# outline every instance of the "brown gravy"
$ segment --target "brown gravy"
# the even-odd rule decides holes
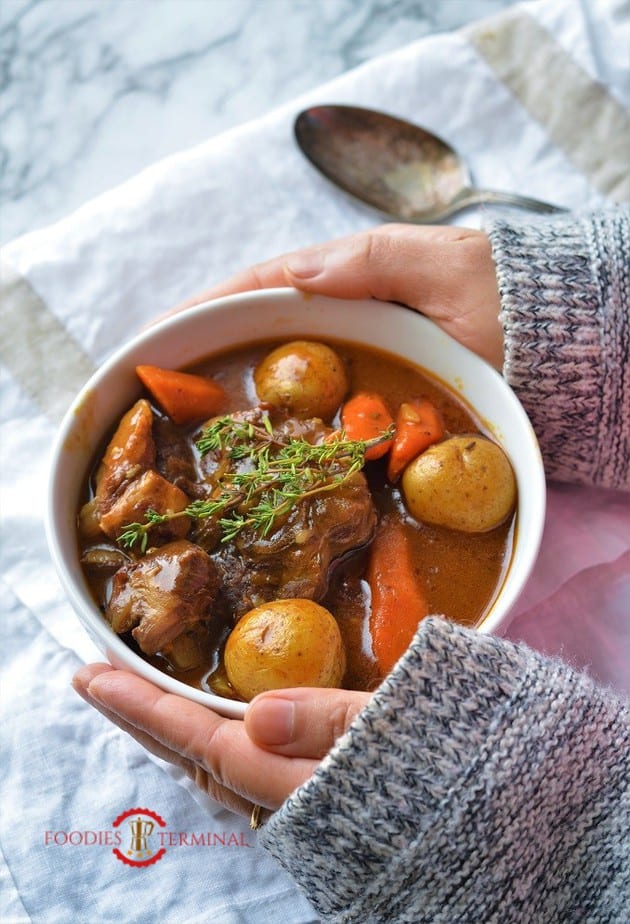
[[[403,520],[412,544],[414,562],[432,613],[440,614],[465,625],[478,625],[498,593],[510,561],[516,516],[488,533],[468,534],[416,522],[405,510],[398,487],[387,482],[385,461],[368,462],[365,471],[379,516],[386,514]],[[491,435],[468,405],[443,384],[414,365],[377,349],[326,338],[346,364],[352,392],[367,391],[380,393],[393,410],[403,401],[422,396],[429,398],[441,413],[449,435],[476,432]],[[364,579],[368,553],[365,549],[350,554],[335,566],[326,597],[320,602],[331,611],[339,623],[346,647],[347,667],[344,686],[353,689],[373,689],[381,680],[371,650],[367,626],[370,602],[369,587]],[[278,342],[268,341],[248,345],[218,354],[190,367],[187,371],[211,377],[223,386],[228,400],[222,414],[255,406],[257,402],[252,372],[261,360]],[[182,681],[210,692],[227,693],[221,680],[221,650],[231,626],[215,626],[209,641],[207,662],[202,668],[179,673],[171,669],[159,656],[148,660]],[[88,575],[93,596],[103,611],[107,607],[108,583]],[[200,428],[196,427],[188,430],[191,441]],[[125,640],[140,653],[130,636]],[[89,485],[83,499],[91,496]]]

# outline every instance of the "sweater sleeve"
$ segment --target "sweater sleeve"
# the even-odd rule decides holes
[[[295,878],[324,920],[361,924],[461,922],[606,922],[621,921],[630,897],[628,782],[630,774],[630,723],[627,706],[560,662],[549,660],[525,648],[430,617],[422,623],[410,649],[307,783],[295,791],[262,830],[261,842]]]
[[[496,222],[488,229],[497,270],[502,307],[501,316],[505,340],[504,375],[521,400],[537,433],[549,478],[621,489],[630,489],[630,208],[617,208],[583,216],[573,215],[520,223]]]

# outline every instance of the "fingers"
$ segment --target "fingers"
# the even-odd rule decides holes
[[[85,666],[75,675],[73,686],[86,701],[158,757],[184,769],[201,789],[230,809],[248,817],[253,802],[271,810],[277,809],[291,792],[310,777],[319,762],[370,699],[371,694],[353,691],[297,689],[270,692],[257,697],[248,707],[245,722],[222,718],[203,706],[164,692],[145,680],[105,664]]]
[[[417,248],[408,234],[399,232],[397,226],[389,226],[388,234],[383,233],[382,229],[361,233],[289,254],[286,258],[285,271],[287,280],[297,288],[320,294],[353,299],[374,297],[385,301],[393,300],[409,303],[418,296],[413,287],[405,282],[418,255]]]
[[[287,280],[300,289],[343,298],[375,298],[385,301],[395,301],[419,308],[428,294],[428,282],[435,286],[440,277],[435,264],[437,248],[466,239],[468,235],[478,233],[458,228],[435,228],[391,224],[287,255],[285,270]]]
[[[387,302],[397,302],[417,310],[434,321],[450,335],[500,369],[503,362],[503,332],[499,321],[500,301],[495,269],[489,238],[483,232],[466,228],[401,225],[388,225],[287,255],[284,270],[286,281],[303,291],[342,298],[374,298]]]
[[[312,773],[317,761],[305,759],[294,760],[262,750],[247,735],[243,722],[223,718],[205,707],[178,696],[163,692],[152,684],[132,674],[99,665],[80,672],[74,686],[80,686],[88,701],[154,753],[182,767],[214,798],[233,810],[249,815],[252,802],[271,809],[277,808],[294,788],[304,782]]]
[[[194,777],[194,771],[191,767],[191,762],[175,751],[165,746],[150,735],[132,725],[106,707],[104,703],[96,700],[89,692],[89,685],[96,676],[114,670],[110,664],[96,664],[86,666],[80,669],[73,678],[72,685],[76,692],[89,704],[114,724],[131,736],[150,752],[161,759],[180,767]]]
[[[418,274],[413,267],[422,268],[422,247],[427,248],[464,239],[479,232],[454,227],[434,228],[392,224],[281,255],[251,267],[177,305],[171,314],[205,301],[240,292],[276,287],[293,286],[300,289],[341,298],[375,298],[398,301],[414,306],[419,296],[416,286]]]
[[[299,688],[261,694],[249,704],[245,717],[245,729],[255,743],[275,753],[298,758],[321,759],[347,729],[355,717],[371,698],[371,694],[357,691]]]
[[[96,663],[83,666],[77,671],[72,681],[72,685],[81,696],[93,678],[100,673],[115,670],[109,663]]]
[[[348,299],[371,298],[404,304],[419,311],[433,320],[452,336],[500,369],[503,361],[503,333],[498,320],[500,305],[495,269],[488,237],[481,231],[451,226],[436,227],[390,224],[286,254],[250,268],[178,305],[169,314],[183,310],[203,301],[241,292],[279,286],[292,286],[306,292]]]

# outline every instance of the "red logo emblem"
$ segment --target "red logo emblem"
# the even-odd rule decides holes
[[[113,850],[114,855],[125,864],[134,867],[146,867],[152,865],[162,858],[166,851],[164,847],[155,850],[153,845],[158,825],[161,829],[166,827],[166,822],[157,814],[147,808],[133,808],[119,815],[113,823],[113,827],[117,829],[126,821],[129,827],[127,849],[123,851],[116,846]]]

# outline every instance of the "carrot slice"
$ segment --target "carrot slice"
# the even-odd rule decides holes
[[[369,440],[378,438],[394,423],[393,418],[382,397],[378,394],[366,393],[358,393],[347,401],[344,405],[341,412],[341,424],[349,440]],[[366,450],[365,457],[368,461],[382,457],[390,448],[392,441],[386,440]]]
[[[220,385],[209,379],[193,374],[169,370],[150,365],[137,365],[136,372],[142,382],[159,405],[177,425],[181,425],[200,421],[218,413],[225,397],[224,392]]]
[[[417,571],[412,561],[409,541],[403,524],[386,519],[380,524],[372,544],[367,577],[371,592],[371,610],[369,622],[373,653],[382,674],[388,673],[409,645],[420,621],[428,615],[429,608]]]
[[[391,482],[396,482],[407,465],[411,461],[432,444],[438,442],[444,437],[445,429],[440,414],[428,399],[422,398],[402,403],[398,411],[396,419],[396,431],[391,449],[388,467],[388,476]]]

